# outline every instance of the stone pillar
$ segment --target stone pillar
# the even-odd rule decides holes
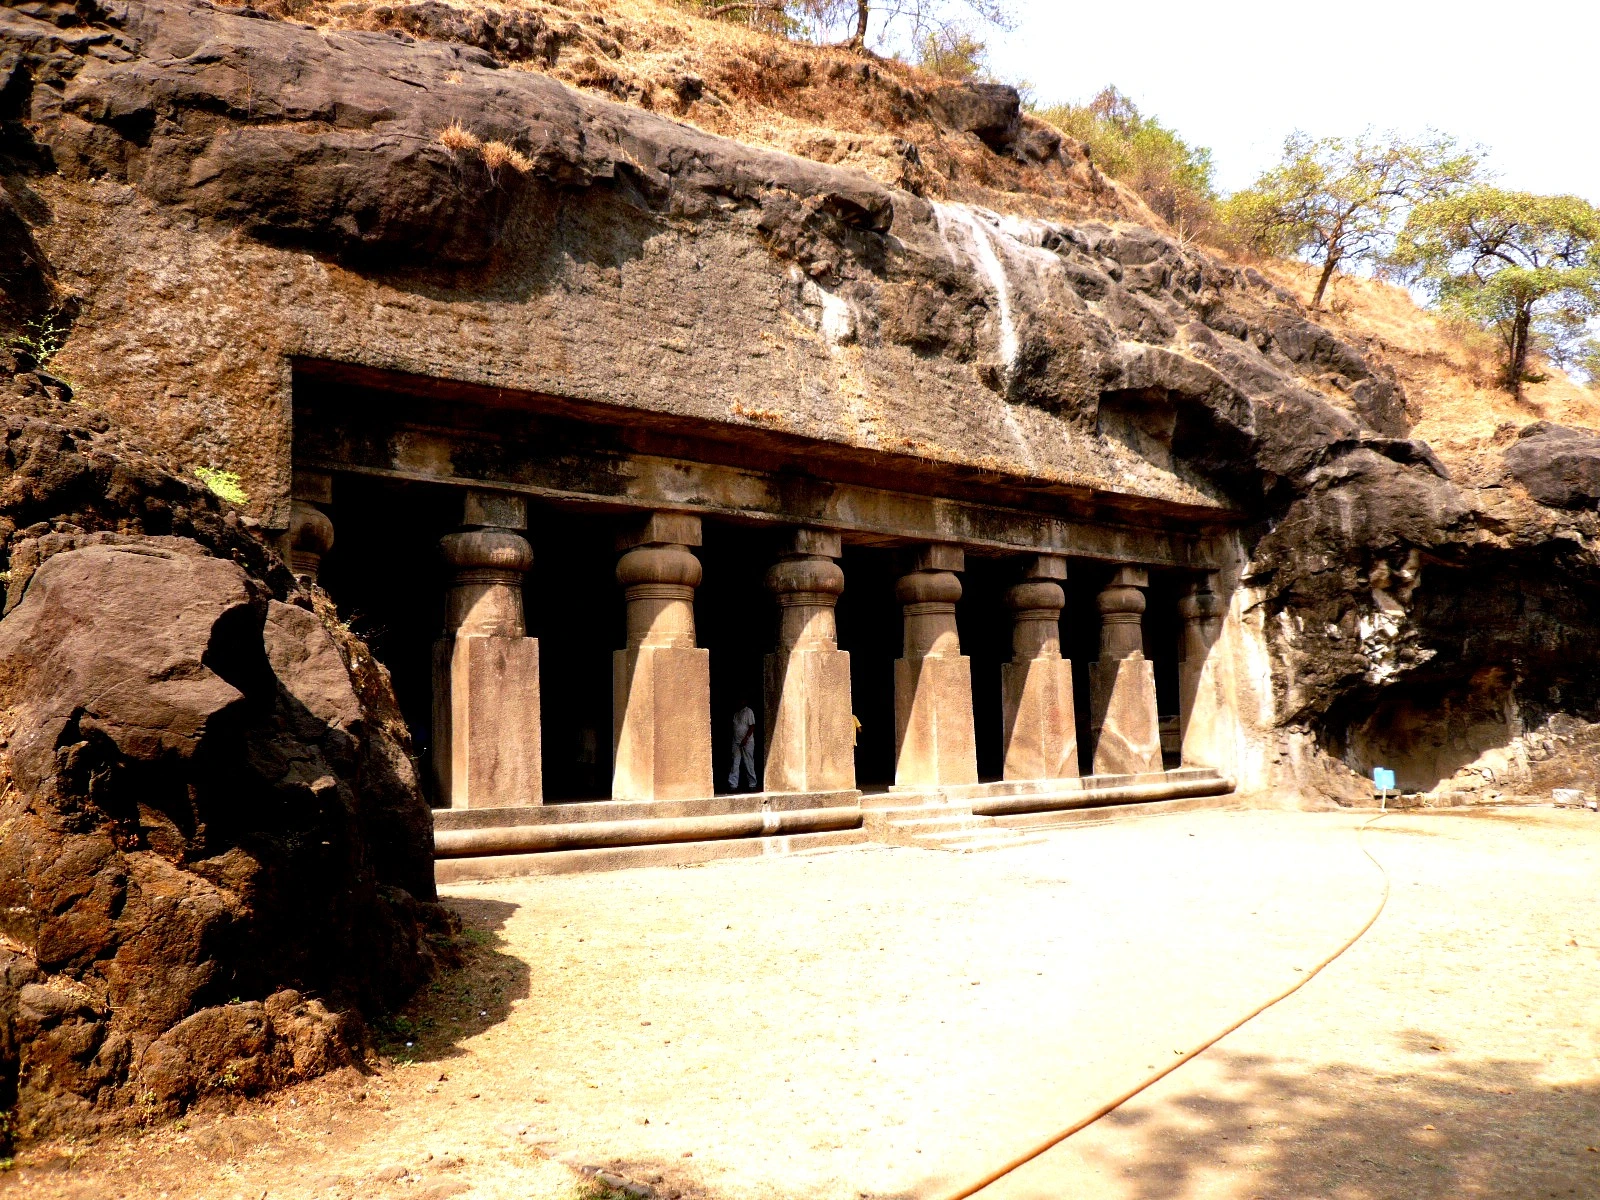
[[[923,547],[916,554],[913,571],[899,579],[895,592],[904,612],[903,657],[895,662],[896,786],[929,787],[977,783],[970,659],[961,655],[955,613],[962,586],[955,573],[964,568],[964,553],[959,547],[936,544]]]
[[[526,500],[518,495],[470,491],[464,496],[463,529],[441,538],[441,551],[453,574],[446,598],[445,636],[434,646],[434,768],[441,798],[452,808],[507,808],[542,805],[542,780],[538,641],[526,636],[522,594],[523,577],[533,564],[532,548],[520,532],[526,528]]]
[[[1141,589],[1148,586],[1148,572],[1141,567],[1120,566],[1096,600],[1102,619],[1099,660],[1091,665],[1091,725],[1095,743],[1093,769],[1095,775],[1151,774],[1163,770],[1154,668],[1143,656],[1141,618],[1147,604]]]
[[[1061,656],[1059,619],[1066,598],[1059,582],[1067,577],[1066,559],[1053,555],[1039,555],[1028,564],[1022,581],[1010,588],[1005,599],[1013,612],[1013,660],[1002,665],[1004,761],[1003,776],[1006,780],[1043,780],[1071,778],[1079,775],[1071,663]]]
[[[767,792],[815,792],[855,789],[854,742],[848,653],[838,650],[835,606],[844,586],[844,575],[835,561],[843,550],[838,532],[797,528],[765,579],[780,608],[777,650],[765,658],[766,737],[763,786]]]
[[[1179,612],[1182,619],[1179,672],[1180,730],[1184,766],[1221,766],[1215,759],[1212,725],[1217,705],[1205,703],[1201,691],[1201,685],[1210,652],[1220,632],[1221,602],[1213,590],[1211,572],[1199,577],[1179,601]]]
[[[701,544],[701,518],[691,514],[655,513],[617,542],[623,551],[615,575],[625,590],[627,645],[613,657],[613,724],[615,760],[612,796],[620,800],[660,800],[702,798],[713,795],[710,713],[709,651],[696,648],[693,599],[703,568],[689,548]]]
[[[332,477],[324,472],[294,471],[289,526],[286,539],[288,561],[294,576],[315,582],[319,575],[321,561],[334,544],[334,526],[323,510],[332,500]]]

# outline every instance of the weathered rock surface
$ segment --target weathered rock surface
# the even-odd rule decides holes
[[[38,394],[6,415],[0,505],[12,569],[8,614],[0,623],[0,936],[0,1098],[20,1135],[82,1130],[184,1106],[205,1093],[259,1090],[351,1062],[363,1049],[363,1016],[404,1000],[431,966],[428,931],[446,928],[433,901],[430,824],[383,674],[362,647],[305,606],[321,602],[296,589],[282,565],[205,491],[119,439],[103,418]],[[78,416],[75,427],[47,417]]]
[[[850,170],[748,147],[507,65],[547,61],[573,33],[535,14],[417,3],[349,10],[400,32],[319,30],[183,0],[37,2],[0,5],[0,112],[9,206],[0,208],[17,313],[57,307],[77,320],[64,360],[84,389],[169,451],[238,464],[265,525],[286,524],[291,360],[299,356],[620,405],[639,412],[794,433],[836,447],[1099,498],[1170,507],[1238,529],[1240,612],[1272,661],[1268,746],[1257,784],[1365,796],[1354,771],[1378,761],[1415,763],[1411,781],[1443,778],[1548,720],[1600,718],[1594,438],[1536,427],[1505,453],[1505,480],[1455,479],[1412,431],[1403,389],[1378,357],[1319,326],[1287,293],[1153,229],[1121,221],[1023,217],[931,200]],[[159,720],[61,715],[91,767],[112,752],[127,769],[86,770],[81,811],[98,811],[92,780],[159,776],[170,795],[126,850],[107,832],[121,880],[176,870],[219,914],[160,953],[225,973],[247,969],[208,947],[280,936],[231,909],[236,882],[187,869],[272,840],[207,789],[216,746],[243,747],[259,814],[361,826],[325,840],[346,871],[425,896],[399,720],[371,658],[326,643],[243,528],[170,473],[146,478],[85,427],[66,438],[17,416],[7,434],[14,471],[13,618],[57,560],[194,574],[189,552],[164,542],[135,551],[85,543],[84,532],[187,537],[242,568],[244,600],[208,574],[206,609],[248,669],[187,640],[186,673],[160,681],[175,708]],[[263,980],[251,1011],[197,1020],[218,994],[200,966],[182,1016],[204,1040],[228,1031],[236,1078],[280,1078],[286,1061],[320,1061],[318,1012],[282,1036]],[[955,137],[1023,162],[1060,153],[1005,88],[966,87],[921,95]],[[110,1029],[116,1017],[91,988],[84,1001],[38,1000],[54,1021]],[[338,1007],[341,994],[312,956],[271,981]],[[202,1046],[158,1051],[161,1072],[204,1074],[224,1059]],[[237,894],[277,897],[257,913],[297,912],[274,867]],[[60,406],[61,380],[33,374],[30,403]],[[527,158],[491,167],[480,146],[492,140]],[[139,1069],[130,1052],[101,1079],[131,1080]],[[36,751],[35,778],[74,781]],[[102,859],[84,849],[78,878],[100,880]],[[326,945],[344,947],[348,926],[331,921]],[[479,145],[440,140],[456,124]],[[674,84],[687,106],[702,82]],[[318,833],[295,844],[324,854]]]
[[[1539,503],[1560,509],[1593,508],[1600,503],[1600,434],[1539,422],[1520,430],[1518,441],[1505,452],[1504,459],[1509,472]]]

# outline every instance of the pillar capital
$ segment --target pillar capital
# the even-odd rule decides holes
[[[519,637],[526,635],[521,588],[524,574],[533,566],[533,550],[525,538],[509,529],[479,528],[447,534],[440,540],[440,552],[453,574],[447,597],[445,622],[447,634]]]
[[[519,531],[527,529],[527,502],[524,496],[513,493],[468,489],[463,497],[462,522],[463,527],[491,527]]]
[[[617,536],[615,547],[619,552],[650,545],[673,545],[692,548],[702,546],[702,521],[698,514],[662,511],[652,513],[634,523]]]
[[[1191,581],[1178,603],[1179,614],[1187,622],[1212,620],[1221,614],[1221,603],[1213,588],[1212,573],[1206,573]]]
[[[910,571],[915,572],[964,572],[964,550],[959,546],[943,543],[927,543],[914,548],[910,556]]]
[[[319,574],[321,561],[334,544],[334,527],[329,517],[312,503],[297,498],[291,501],[289,530],[287,537],[289,562],[294,575],[315,580]]]

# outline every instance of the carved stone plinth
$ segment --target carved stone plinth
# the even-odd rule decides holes
[[[1210,653],[1220,633],[1222,605],[1212,588],[1210,576],[1205,576],[1192,584],[1188,593],[1179,600],[1179,613],[1182,620],[1179,672],[1180,725],[1183,765],[1188,766],[1208,766],[1222,769],[1228,764],[1224,747],[1227,743],[1228,705],[1220,692],[1215,672],[1208,670]]]
[[[541,805],[542,785],[538,641],[526,636],[521,584],[533,561],[531,546],[517,530],[525,526],[525,502],[517,497],[492,496],[485,499],[469,492],[464,507],[468,524],[491,514],[506,525],[476,525],[443,537],[440,548],[453,574],[446,600],[445,636],[436,644],[434,654],[434,768],[441,798],[452,808],[491,808]]]
[[[778,647],[765,658],[766,733],[764,787],[769,792],[849,791],[855,787],[854,745],[848,653],[838,650],[835,607],[846,581],[835,560],[842,550],[838,534],[805,529],[795,531],[791,544],[766,576],[766,584],[779,606]]]
[[[1095,742],[1093,773],[1097,775],[1155,773],[1163,770],[1154,668],[1143,656],[1141,619],[1146,603],[1141,589],[1149,585],[1146,570],[1122,566],[1096,600],[1102,619],[1099,660],[1090,666],[1091,726]]]
[[[694,799],[713,795],[709,652],[695,647],[694,592],[702,577],[702,566],[689,547],[701,544],[699,517],[656,513],[618,545],[626,551],[618,562],[617,577],[626,594],[627,647],[613,654],[614,798],[630,800]]]
[[[1058,580],[1066,577],[1066,560],[1057,556],[1039,556],[1029,566],[1022,581],[1007,592],[1007,603],[1013,612],[1013,659],[1001,667],[1004,752],[1003,777],[1008,780],[1044,780],[1076,777],[1079,773],[1071,663],[1061,657],[1059,619],[1066,598]]]
[[[962,587],[955,573],[965,565],[961,549],[937,545],[922,548],[914,571],[898,580],[896,594],[904,613],[904,656],[895,662],[896,754],[896,786],[930,787],[977,783],[970,658],[961,655],[955,613]]]

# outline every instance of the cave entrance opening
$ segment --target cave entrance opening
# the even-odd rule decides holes
[[[1062,655],[1072,662],[1073,701],[1080,772],[1087,773],[1091,768],[1094,751],[1091,717],[1090,666],[1099,657],[1100,617],[1096,602],[1096,596],[1110,578],[1110,569],[1103,564],[1084,559],[1069,559],[1067,579],[1062,582],[1065,599],[1060,625]]]
[[[702,527],[703,545],[694,551],[702,563],[703,577],[695,595],[696,644],[709,651],[713,782],[717,793],[761,791],[764,766],[764,657],[776,646],[776,606],[765,586],[765,574],[775,558],[773,537],[757,527],[707,520]],[[731,783],[734,716],[747,706],[755,719],[753,740],[755,785],[741,773],[736,785]]]
[[[624,643],[624,600],[615,576],[617,554],[613,546],[622,522],[612,515],[569,506],[530,505],[528,537],[534,549],[534,564],[522,588],[528,633],[539,640],[541,764],[545,802],[609,800],[612,778],[612,653]]]
[[[900,656],[903,642],[901,609],[895,597],[895,584],[904,569],[898,550],[876,546],[846,544],[841,561],[846,583],[836,609],[839,648],[849,652],[852,707],[857,721],[856,765],[857,787],[866,792],[884,792],[895,780],[894,660]]]
[[[968,552],[961,577],[962,595],[957,607],[957,623],[963,654],[970,658],[974,730],[978,775],[981,782],[1000,781],[1004,771],[1002,665],[1012,657],[1012,614],[1005,601],[1007,590],[1019,580],[1022,560],[1015,558],[978,557]]]
[[[401,713],[410,732],[420,780],[431,796],[434,775],[431,768],[432,714],[432,648],[442,629],[444,597],[450,575],[439,553],[440,539],[460,526],[460,490],[450,486],[340,473],[333,475],[329,515],[338,534],[321,565],[320,581],[353,631],[367,642],[376,659],[388,668]]]
[[[1161,733],[1163,768],[1170,770],[1181,766],[1182,750],[1180,727],[1180,658],[1182,651],[1182,619],[1178,604],[1194,577],[1174,570],[1151,569],[1149,573],[1149,586],[1146,590],[1146,608],[1142,625],[1144,655],[1153,665]]]

